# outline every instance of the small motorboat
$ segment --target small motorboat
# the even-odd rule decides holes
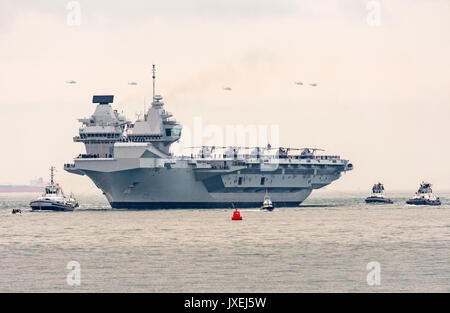
[[[380,183],[374,184],[374,185],[372,189],[372,195],[371,195],[365,199],[366,204],[367,203],[378,203],[391,204],[394,202],[393,201],[385,196],[383,183],[378,182]]]
[[[266,191],[266,193],[263,203],[261,207],[261,210],[273,211],[274,210],[274,206],[269,196]]]
[[[433,194],[430,183],[422,182],[418,190],[415,194],[414,197],[406,201],[407,204],[416,205],[441,205],[441,203],[440,199]]]
[[[60,185],[54,182],[54,174],[55,168],[52,166],[50,170],[51,172],[51,180],[49,184],[45,186],[43,194],[35,200],[30,202],[30,205],[33,211],[45,210],[56,211],[73,211],[77,206],[78,208],[78,203],[72,194],[68,198],[64,193]]]

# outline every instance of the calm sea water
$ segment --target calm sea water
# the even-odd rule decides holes
[[[36,194],[0,194],[0,292],[231,292],[414,292],[450,292],[450,194],[440,194],[443,204],[439,207],[416,207],[403,204],[409,194],[398,194],[391,198],[397,202],[392,205],[366,205],[363,201],[365,194],[335,194],[331,196],[313,194],[301,208],[279,208],[272,212],[262,212],[256,209],[242,209],[243,221],[231,221],[231,210],[175,210],[137,211],[112,210],[103,197],[83,197],[80,209],[74,212],[31,212],[27,205]],[[69,261],[78,261],[81,268],[81,285],[69,286],[65,280],[70,271],[66,266]],[[368,286],[366,265],[373,261],[380,263],[380,286]],[[26,211],[21,215],[11,215],[11,209],[26,206]]]

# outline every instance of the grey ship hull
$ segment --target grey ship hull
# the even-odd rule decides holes
[[[239,202],[233,201],[235,202],[110,202],[112,208],[121,209],[199,209],[222,208],[256,208],[261,205],[261,201],[257,202]],[[276,202],[279,207],[293,207],[297,206],[302,202],[296,201],[289,202],[284,201],[280,202]]]
[[[301,187],[292,186],[288,188],[282,187],[231,187],[224,187],[222,175],[217,175],[208,181],[196,179],[194,171],[190,169],[141,168],[108,173],[95,171],[84,171],[104,194],[113,208],[130,209],[154,209],[187,208],[230,208],[234,206],[242,208],[260,207],[267,189],[270,194],[273,204],[278,207],[288,207],[297,206],[311,194],[312,188],[307,186]]]
[[[103,193],[113,208],[148,209],[189,208],[203,208],[260,207],[267,191],[276,207],[287,207],[297,206],[309,196],[313,189],[318,189],[330,184],[341,177],[341,173],[352,169],[352,165],[347,161],[334,157],[303,159],[298,158],[262,160],[248,157],[240,159],[212,159],[177,157],[163,158],[154,158],[149,152],[151,148],[146,145],[125,144],[115,147],[115,158],[76,158],[74,164],[65,164],[65,170],[72,173],[88,176]],[[126,154],[121,151],[122,146]]]

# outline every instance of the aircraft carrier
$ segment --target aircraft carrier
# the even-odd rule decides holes
[[[186,156],[175,156],[169,151],[171,144],[181,139],[182,126],[165,110],[161,95],[156,95],[153,88],[153,102],[144,117],[132,123],[112,108],[113,95],[93,95],[93,103],[97,104],[95,111],[91,117],[78,120],[83,124],[73,141],[84,143],[86,152],[77,156],[73,163],[65,164],[64,169],[71,173],[88,176],[103,193],[113,208],[133,209],[204,208],[259,207],[267,192],[276,207],[297,206],[309,196],[313,189],[319,189],[340,178],[342,173],[354,169],[352,164],[336,155],[318,155],[317,149],[306,148],[298,149],[268,146],[247,148],[202,146],[197,153]],[[155,72],[153,67],[153,87],[155,83]]]

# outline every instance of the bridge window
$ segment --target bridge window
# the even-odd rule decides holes
[[[261,177],[260,185],[265,185],[266,178],[265,177]]]
[[[166,135],[167,136],[172,136],[174,137],[181,136],[181,129],[179,128],[167,128],[165,129]]]
[[[242,185],[243,178],[241,177],[239,177],[238,180],[238,185]]]

